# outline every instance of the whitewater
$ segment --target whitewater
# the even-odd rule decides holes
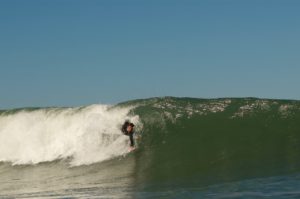
[[[14,165],[29,164],[37,164],[43,162],[48,162],[60,159],[70,159],[70,165],[76,166],[94,163],[110,159],[114,157],[124,155],[128,149],[128,138],[120,133],[120,127],[124,122],[124,120],[130,120],[138,124],[138,116],[128,116],[129,108],[113,108],[108,105],[92,105],[87,107],[71,108],[52,108],[32,110],[23,109],[13,113],[2,113],[0,117],[0,161],[5,162],[9,162]]]

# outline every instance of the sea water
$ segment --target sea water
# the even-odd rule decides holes
[[[202,99],[165,97],[130,101],[113,106],[107,105],[93,105],[84,107],[62,108],[28,108],[13,110],[4,110],[0,112],[0,198],[300,198],[300,180],[300,101],[247,98]],[[128,154],[129,139],[121,133],[120,128],[126,119],[136,124],[136,136],[137,150]]]

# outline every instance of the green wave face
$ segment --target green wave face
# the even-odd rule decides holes
[[[134,106],[131,113],[139,115],[143,126],[139,143],[139,150],[135,153],[136,165],[136,183],[148,182],[157,184],[157,182],[172,184],[194,183],[203,185],[226,181],[238,180],[255,177],[277,175],[296,172],[300,170],[300,101],[258,99],[254,98],[232,99],[209,99],[177,98],[167,97],[165,98],[155,98],[144,100],[137,100],[121,104],[117,107]]]

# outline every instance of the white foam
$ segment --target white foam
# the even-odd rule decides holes
[[[109,105],[93,105],[84,108],[48,109],[42,109],[34,111],[23,111],[10,115],[0,116],[0,161],[10,162],[13,164],[36,164],[42,162],[71,157],[71,165],[78,165],[89,164],[109,159],[122,155],[127,152],[128,146],[128,137],[123,135],[120,131],[120,127],[126,118],[135,123],[139,122],[138,116],[127,116],[131,108],[116,108],[110,109]]]

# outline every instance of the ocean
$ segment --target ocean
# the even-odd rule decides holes
[[[140,99],[121,103],[115,105],[95,104],[90,106],[74,107],[24,108],[0,111],[0,198],[143,198],[248,198],[300,198],[300,101],[250,98],[230,98],[208,99],[163,97],[161,98]],[[129,138],[121,133],[120,129],[125,120],[129,120],[135,124],[135,141],[138,148],[133,152],[128,152]]]

